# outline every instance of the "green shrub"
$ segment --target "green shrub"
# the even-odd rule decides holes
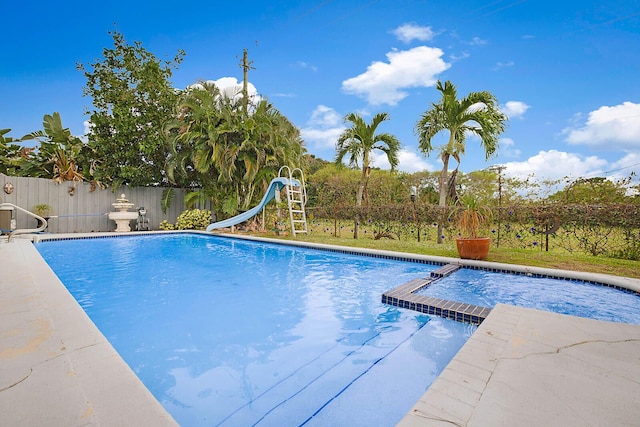
[[[191,210],[186,210],[180,214],[174,227],[174,229],[179,230],[204,230],[210,224],[211,220],[211,211],[204,209],[189,209]]]
[[[159,223],[159,228],[162,230],[175,230],[175,226],[167,221],[168,220],[162,220],[160,224]]]
[[[609,251],[608,256],[612,258],[625,259],[627,260],[640,261],[640,230],[636,231],[631,230],[627,230],[623,241],[620,246],[616,249]]]
[[[183,211],[177,219],[176,225],[170,223],[166,220],[161,221],[158,227],[162,230],[205,230],[211,221],[211,211],[209,210],[192,209]]]

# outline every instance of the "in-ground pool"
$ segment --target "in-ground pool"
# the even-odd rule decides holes
[[[165,408],[183,425],[394,425],[408,411],[472,333],[476,327],[381,304],[381,293],[410,280],[428,275],[439,266],[193,234],[172,234],[57,241],[38,244],[37,248],[99,328]],[[464,269],[431,285],[441,299],[481,298],[468,303],[488,306],[503,301],[499,298],[482,299],[483,287],[461,294],[443,290],[454,280],[453,290],[469,289],[468,284],[487,272]],[[596,289],[588,315],[615,298],[634,298],[636,315],[640,311],[637,296],[599,286],[582,284]],[[529,281],[529,288],[543,289],[546,280],[501,274],[487,278],[498,289],[508,288],[514,279]],[[522,300],[546,299],[551,303],[535,307],[554,311],[554,299],[527,294]]]
[[[381,294],[391,285],[428,273],[437,266],[373,258],[194,234],[136,236],[43,242],[35,246],[99,328],[152,393],[181,425],[386,425],[395,425],[418,399],[473,332],[476,327],[380,304]]]

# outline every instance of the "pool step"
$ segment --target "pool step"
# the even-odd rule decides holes
[[[456,264],[447,264],[443,266],[432,272],[431,271],[430,277],[438,279],[447,276],[460,269],[461,267],[460,265]]]
[[[415,293],[440,279],[451,274],[462,267],[455,264],[447,264],[430,273],[430,277],[414,279],[382,294],[382,303],[416,311],[430,315],[434,315],[465,323],[479,325],[487,317],[491,310],[490,308],[420,295]]]

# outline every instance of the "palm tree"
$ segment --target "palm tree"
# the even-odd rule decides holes
[[[438,80],[436,87],[442,94],[441,100],[423,113],[416,125],[416,132],[419,138],[419,147],[424,154],[429,155],[433,149],[431,141],[434,136],[444,130],[449,131],[448,143],[440,147],[440,156],[443,163],[443,167],[439,176],[439,204],[443,212],[446,205],[448,191],[455,183],[448,184],[448,167],[451,156],[460,164],[460,157],[464,154],[466,137],[471,134],[479,136],[487,160],[495,153],[498,145],[498,136],[505,130],[507,117],[499,110],[497,101],[494,95],[487,91],[473,92],[458,100],[456,87],[449,81],[443,84]],[[442,243],[442,238],[444,215],[438,223],[438,243]]]
[[[395,136],[388,133],[382,133],[376,134],[377,127],[384,121],[389,119],[388,113],[379,113],[374,116],[370,124],[366,123],[358,113],[348,113],[343,120],[351,123],[351,127],[346,129],[338,138],[335,161],[341,164],[345,156],[349,154],[349,165],[357,167],[362,163],[362,173],[357,192],[356,207],[361,208],[363,199],[368,203],[368,197],[367,186],[371,172],[370,161],[371,152],[375,149],[384,151],[393,171],[398,166],[398,154],[400,147],[400,142]],[[358,238],[358,220],[356,220],[354,231],[354,238]]]
[[[179,117],[164,129],[172,149],[167,164],[167,175],[172,183],[178,183],[177,179],[187,179],[197,190],[188,194],[188,201],[199,202],[209,199],[226,214],[233,214],[239,209],[248,209],[262,190],[266,190],[271,179],[275,177],[280,166],[288,164],[298,165],[304,152],[304,147],[297,128],[266,100],[261,100],[245,111],[241,100],[224,95],[214,84],[204,82],[191,88],[184,93],[178,105]]]

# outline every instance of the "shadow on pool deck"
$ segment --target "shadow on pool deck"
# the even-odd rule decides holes
[[[498,304],[410,412],[398,423],[402,427],[452,425],[475,426],[531,426],[636,425],[640,416],[640,326],[599,321]],[[29,241],[17,239],[11,243],[0,241],[0,410],[3,425],[81,425],[94,424],[150,426],[177,425],[130,369],[63,286]],[[640,290],[640,280],[610,277],[612,281]],[[602,280],[605,275],[595,275],[588,280]],[[456,261],[442,258],[443,262]]]

